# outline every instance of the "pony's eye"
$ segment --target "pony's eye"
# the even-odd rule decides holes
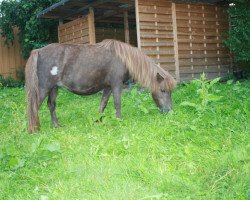
[[[161,89],[161,92],[165,93],[166,91],[163,89]]]

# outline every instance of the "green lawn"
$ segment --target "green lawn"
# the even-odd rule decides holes
[[[216,83],[208,90],[209,83],[202,86],[198,81],[188,85],[178,87],[173,93],[174,111],[167,114],[161,114],[155,106],[149,92],[139,91],[136,87],[123,93],[122,100],[122,110],[123,118],[120,122],[114,118],[115,113],[112,97],[109,103],[102,122],[94,122],[101,116],[97,114],[101,94],[90,96],[77,96],[60,89],[57,104],[57,113],[61,127],[57,129],[52,128],[48,109],[45,102],[40,111],[40,116],[42,127],[39,133],[31,135],[26,132],[25,97],[24,88],[6,89],[0,89],[0,199],[24,200],[29,199],[47,200],[104,199],[152,199],[226,199],[250,199],[250,167],[249,163],[250,147],[250,81],[235,84],[229,81],[223,84]]]

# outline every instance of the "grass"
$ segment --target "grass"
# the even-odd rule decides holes
[[[119,121],[114,118],[115,112],[112,98],[109,103],[102,122],[94,123],[101,116],[97,114],[101,94],[89,96],[77,96],[60,89],[57,105],[57,112],[61,128],[52,129],[49,112],[45,103],[39,112],[42,126],[40,133],[31,135],[26,132],[25,93],[23,88],[0,89],[0,199],[11,199],[15,200],[38,199],[44,200],[53,199],[171,199],[250,199],[249,155],[250,151],[249,139],[250,129],[250,81],[239,83],[226,82],[224,85],[216,82],[210,87],[209,83],[200,80],[177,88],[173,94],[173,98],[175,110],[167,114],[161,114],[155,106],[149,93],[135,88],[123,93],[122,100],[122,108],[123,120]]]

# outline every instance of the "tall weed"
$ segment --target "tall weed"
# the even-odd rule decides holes
[[[203,73],[199,79],[194,80],[191,82],[189,87],[190,87],[196,88],[196,91],[195,91],[198,96],[198,102],[196,103],[189,101],[184,101],[180,104],[181,106],[194,108],[197,112],[201,113],[208,109],[209,109],[209,103],[215,102],[220,100],[223,97],[221,96],[216,94],[220,92],[221,91],[214,91],[213,89],[214,85],[218,83],[220,79],[221,78],[217,78],[211,81],[207,80],[206,75]]]

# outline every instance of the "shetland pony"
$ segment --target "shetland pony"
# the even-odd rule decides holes
[[[26,77],[26,84],[28,123],[28,128],[29,132],[35,132],[39,130],[40,125],[39,120],[38,111],[45,98],[48,96],[47,102],[50,112],[54,128],[59,126],[55,111],[58,87],[63,87],[74,93],[81,95],[90,95],[102,90],[103,92],[99,112],[103,112],[108,102],[111,93],[113,94],[116,111],[116,117],[121,119],[121,94],[123,82],[127,80],[131,77],[142,86],[147,88],[151,91],[154,101],[161,111],[166,112],[172,108],[171,93],[176,83],[173,77],[166,71],[154,63],[152,59],[147,56],[140,50],[127,44],[114,40],[105,40],[101,42],[93,45],[56,44],[51,44],[40,49],[33,50],[27,62],[25,71]]]

